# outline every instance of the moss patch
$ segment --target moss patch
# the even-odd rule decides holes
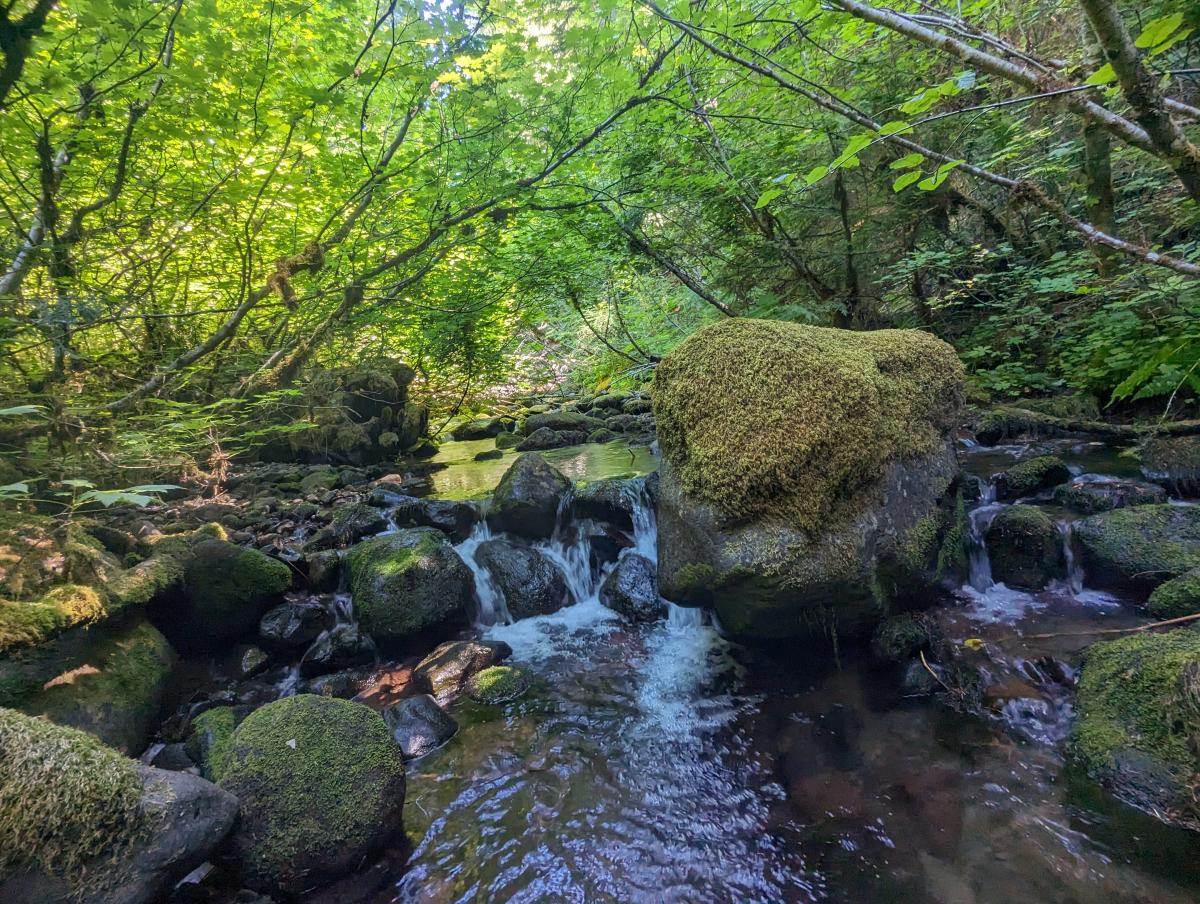
[[[998,498],[1002,500],[1012,500],[1031,495],[1055,486],[1070,479],[1070,472],[1061,460],[1054,456],[1040,456],[1020,462],[997,475],[995,479]]]
[[[1102,586],[1123,586],[1135,589],[1149,590],[1200,565],[1200,508],[1175,506],[1163,504],[1119,509],[1087,517],[1076,524],[1075,535],[1080,544],[1084,568],[1090,579],[1100,581]]]
[[[477,673],[471,678],[467,688],[469,696],[478,702],[491,705],[496,705],[512,701],[523,695],[532,684],[532,677],[526,670],[511,666],[492,666]]]
[[[236,716],[232,707],[222,706],[207,710],[192,720],[193,737],[197,740],[195,751],[206,777],[215,782],[220,782],[228,764],[232,748],[232,738],[236,725]]]
[[[1155,589],[1150,595],[1147,605],[1152,615],[1159,619],[1168,619],[1200,613],[1200,567],[1185,574],[1166,582]]]
[[[1061,574],[1062,568],[1060,535],[1053,521],[1040,508],[1030,505],[1014,505],[999,512],[988,528],[986,539],[993,575],[996,580],[1015,588],[1039,590],[1051,579]]]
[[[739,317],[716,323],[695,333],[661,362],[653,386],[654,412],[663,453],[676,470],[685,491],[735,519],[780,518],[809,533],[817,533],[825,521],[856,488],[877,479],[888,461],[933,453],[953,425],[962,404],[963,368],[952,348],[931,335],[916,331],[888,330],[862,333]]]
[[[0,600],[0,654],[16,647],[44,642],[67,628],[92,622],[102,617],[106,611],[105,603],[93,588],[67,583],[51,589],[36,600],[19,602]]]

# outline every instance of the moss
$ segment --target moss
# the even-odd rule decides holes
[[[402,753],[379,714],[358,703],[310,695],[300,695],[272,702],[250,714],[234,731],[219,784],[236,795],[242,803],[241,821],[234,838],[242,866],[252,887],[296,892],[323,879],[343,860],[356,861],[400,826],[380,823],[396,819],[405,789]]]
[[[94,589],[74,584],[65,584],[52,588],[35,601],[0,601],[0,655],[16,647],[44,642],[68,628],[94,622],[106,613],[106,604]]]
[[[142,782],[133,762],[99,743],[92,735],[0,708],[0,876],[29,867],[63,877],[76,893],[85,889],[89,878],[83,868],[96,858],[114,856],[144,828],[144,815],[140,806]]]
[[[192,632],[194,639],[216,640],[235,637],[252,627],[272,600],[288,588],[291,581],[291,569],[284,563],[255,550],[240,547],[223,540],[209,539],[195,544],[184,566],[184,588],[187,602],[166,617],[168,626],[181,636]]]
[[[196,746],[200,762],[206,777],[215,782],[220,782],[228,764],[232,748],[232,739],[236,724],[236,716],[232,707],[222,706],[207,710],[192,720],[193,736],[203,740]]]
[[[904,536],[899,545],[898,557],[903,567],[914,573],[919,573],[935,564],[943,528],[943,515],[935,511],[920,519]]]
[[[1200,565],[1200,509],[1164,504],[1119,509],[1091,516],[1077,522],[1074,534],[1080,544],[1084,569],[1090,580],[1098,580],[1104,585],[1149,590]]]
[[[862,333],[737,317],[714,324],[695,333],[664,359],[657,370],[652,396],[663,455],[674,467],[686,492],[735,519],[777,518],[815,535],[857,488],[877,480],[889,461],[934,453],[954,425],[962,403],[962,366],[951,347],[925,332],[889,330]]]
[[[1143,473],[1151,479],[1168,485],[1181,494],[1194,494],[1200,491],[1200,436],[1179,436],[1175,437],[1158,437],[1147,441],[1139,451]]]
[[[524,433],[528,435],[543,427],[547,428],[553,431],[581,431],[587,433],[604,426],[602,421],[585,414],[574,412],[560,411],[548,413],[533,415],[526,419],[522,428]]]
[[[1062,572],[1060,535],[1054,523],[1044,511],[1034,505],[1013,505],[999,512],[989,527],[986,536],[993,576],[998,581],[1017,588],[1039,590],[1051,579]]]
[[[902,664],[914,658],[923,650],[931,650],[933,639],[933,623],[924,613],[904,613],[887,619],[880,624],[873,634],[871,640],[871,650],[881,661]]]
[[[969,524],[963,493],[961,487],[956,494],[952,511],[948,515],[948,523],[939,548],[935,572],[935,577],[940,578],[953,574],[957,574],[965,577],[969,568]]]
[[[1099,420],[1101,416],[1100,406],[1096,398],[1085,394],[1064,394],[1050,397],[1033,399],[1022,399],[1015,403],[1016,407],[1046,414],[1055,417],[1073,420]]]
[[[478,672],[471,678],[467,688],[469,696],[478,702],[495,705],[512,701],[523,695],[532,684],[532,679],[528,671],[512,666],[492,666]]]
[[[1200,568],[1196,568],[1157,587],[1150,595],[1147,605],[1151,614],[1160,619],[1168,619],[1200,613]]]
[[[998,499],[1011,500],[1035,494],[1042,490],[1051,488],[1070,479],[1070,472],[1062,461],[1054,456],[1039,456],[1021,462],[995,476]]]
[[[1160,799],[1137,802],[1171,809],[1182,806],[1193,819],[1199,814],[1191,790],[1200,784],[1196,751],[1200,736],[1200,699],[1197,681],[1200,674],[1200,631],[1190,628],[1162,633],[1143,633],[1093,645],[1087,649],[1079,683],[1077,707],[1079,715],[1070,744],[1071,755],[1093,778],[1113,785],[1119,793],[1142,795],[1148,790],[1128,773],[1130,762],[1153,763],[1155,773],[1164,769],[1175,789],[1155,788]]]

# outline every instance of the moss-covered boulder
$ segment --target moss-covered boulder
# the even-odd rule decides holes
[[[605,425],[600,419],[582,413],[566,411],[558,411],[532,415],[525,420],[522,429],[527,436],[542,428],[547,428],[552,431],[581,431],[586,434]]]
[[[1044,511],[1033,505],[1014,505],[999,511],[988,528],[985,537],[993,578],[1011,587],[1026,590],[1040,590],[1053,579],[1063,575],[1062,537],[1055,524]]]
[[[294,894],[350,872],[402,831],[401,815],[405,792],[405,775],[402,752],[379,714],[361,704],[313,695],[300,695],[272,702],[250,714],[234,731],[223,766],[216,771],[220,784],[241,801],[241,816],[231,841],[247,886],[272,894]]]
[[[1200,630],[1187,628],[1163,633],[1143,633],[1093,645],[1086,652],[1078,687],[1078,717],[1069,748],[1075,762],[1119,797],[1170,822],[1200,829],[1200,809],[1194,792],[1200,781]]]
[[[1139,450],[1142,474],[1148,479],[1161,484],[1181,496],[1200,496],[1200,436],[1180,436],[1176,437],[1160,437],[1147,441]]]
[[[465,621],[473,591],[473,576],[443,533],[433,528],[411,528],[356,545],[347,556],[356,616],[362,628],[378,643],[398,642],[442,623]]]
[[[483,418],[459,424],[450,431],[451,437],[455,440],[480,440],[495,437],[506,430],[505,423],[499,418]]]
[[[518,456],[502,478],[493,494],[487,517],[493,529],[535,539],[547,538],[552,535],[560,505],[565,495],[571,491],[571,482],[535,452],[527,452]]]
[[[1097,587],[1123,589],[1145,592],[1200,565],[1200,507],[1176,506],[1164,504],[1114,510],[1094,515],[1077,522],[1074,532],[1081,550],[1081,561],[1089,584]]]
[[[513,666],[492,666],[476,673],[471,678],[467,686],[468,695],[475,701],[489,705],[498,705],[512,701],[523,695],[532,685],[532,676],[527,670]]]
[[[215,782],[227,763],[231,748],[232,738],[238,719],[234,707],[221,706],[203,711],[192,720],[186,746],[187,754],[200,766],[205,778]]]
[[[1156,484],[1095,474],[1083,474],[1057,487],[1054,493],[1054,502],[1081,514],[1094,514],[1119,508],[1162,503],[1167,501],[1165,490]]]
[[[1010,501],[1033,495],[1069,480],[1071,475],[1065,464],[1056,456],[1038,456],[1018,463],[996,475],[994,479],[997,499],[1001,501]]]
[[[99,743],[92,735],[0,708],[0,900],[44,904],[146,904],[163,899],[176,881],[206,859],[231,829],[239,808],[236,797],[195,776],[144,767]]]
[[[887,610],[892,589],[907,582],[880,579],[905,569],[916,546],[923,564],[936,557],[942,504],[958,471],[950,439],[962,409],[963,368],[950,347],[926,333],[911,331],[854,332],[738,318],[703,328],[670,353],[658,367],[652,394],[663,458],[658,508],[660,590],[666,598],[687,604],[714,606],[726,630],[743,639],[780,639],[829,630],[845,633],[868,630]]]
[[[1168,619],[1192,615],[1200,613],[1200,566],[1178,577],[1172,579],[1160,585],[1152,591],[1147,602],[1147,606],[1152,615],[1159,619]]]

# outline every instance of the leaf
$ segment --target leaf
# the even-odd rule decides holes
[[[1147,24],[1135,41],[1135,47],[1142,49],[1154,48],[1161,44],[1175,32],[1183,22],[1183,13],[1179,12],[1160,17]]]
[[[1147,57],[1152,59],[1167,51],[1189,37],[1193,33],[1194,29],[1190,28],[1186,28],[1177,32],[1166,41],[1156,46]]]
[[[974,637],[968,638],[963,641],[963,646],[971,650],[976,651],[982,649],[984,646],[984,642],[981,638]]]
[[[1185,346],[1181,345],[1175,346],[1168,344],[1145,361],[1114,389],[1110,399],[1110,403],[1126,398],[1131,395],[1157,371],[1160,366],[1168,361]]]
[[[913,131],[912,127],[908,122],[897,120],[893,120],[882,125],[878,131],[879,136],[887,136],[899,134],[906,134]]]
[[[829,172],[829,167],[823,165],[815,167],[808,172],[805,177],[805,182],[806,186],[810,186],[821,180]]]
[[[965,162],[962,158],[945,162],[940,165],[933,175],[921,181],[918,186],[922,191],[931,191],[937,189],[946,179],[953,169]]]
[[[141,485],[127,488],[127,492],[134,493],[158,493],[184,489],[180,486],[167,484],[151,484],[149,485]]]
[[[1111,64],[1106,64],[1097,70],[1082,83],[1085,85],[1093,85],[1097,86],[1112,83],[1116,78],[1116,74]]]
[[[0,496],[5,496],[24,495],[30,492],[28,484],[22,482],[18,482],[2,486],[0,486]]]
[[[158,501],[150,496],[115,490],[92,490],[82,496],[79,502],[96,502],[106,507],[110,507],[116,504],[129,504],[142,507]]]
[[[94,484],[91,482],[84,479],[63,479],[61,485],[77,489],[89,489],[94,488]]]
[[[776,198],[783,194],[783,189],[772,188],[765,191],[760,195],[754,207],[755,210],[763,208]]]
[[[920,179],[925,174],[919,169],[914,169],[899,176],[894,182],[892,187],[894,192],[899,192],[908,186]]]
[[[925,158],[923,153],[913,152],[891,163],[888,167],[893,170],[904,169],[909,169],[920,165]]]
[[[0,416],[15,417],[36,414],[44,410],[43,406],[33,405],[22,405],[0,409]]]

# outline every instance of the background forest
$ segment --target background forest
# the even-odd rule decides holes
[[[1183,0],[1129,4],[1098,0],[861,3],[853,0],[371,2],[343,0],[0,0],[0,404],[8,450],[30,445],[137,464],[240,450],[262,438],[262,406],[283,406],[310,366],[395,357],[412,363],[435,430],[458,410],[486,409],[497,397],[564,386],[592,390],[649,380],[658,358],[705,322],[742,315],[862,329],[912,325],[933,331],[958,348],[982,397],[1088,393],[1112,411],[1188,414],[1200,388],[1200,7]]]

